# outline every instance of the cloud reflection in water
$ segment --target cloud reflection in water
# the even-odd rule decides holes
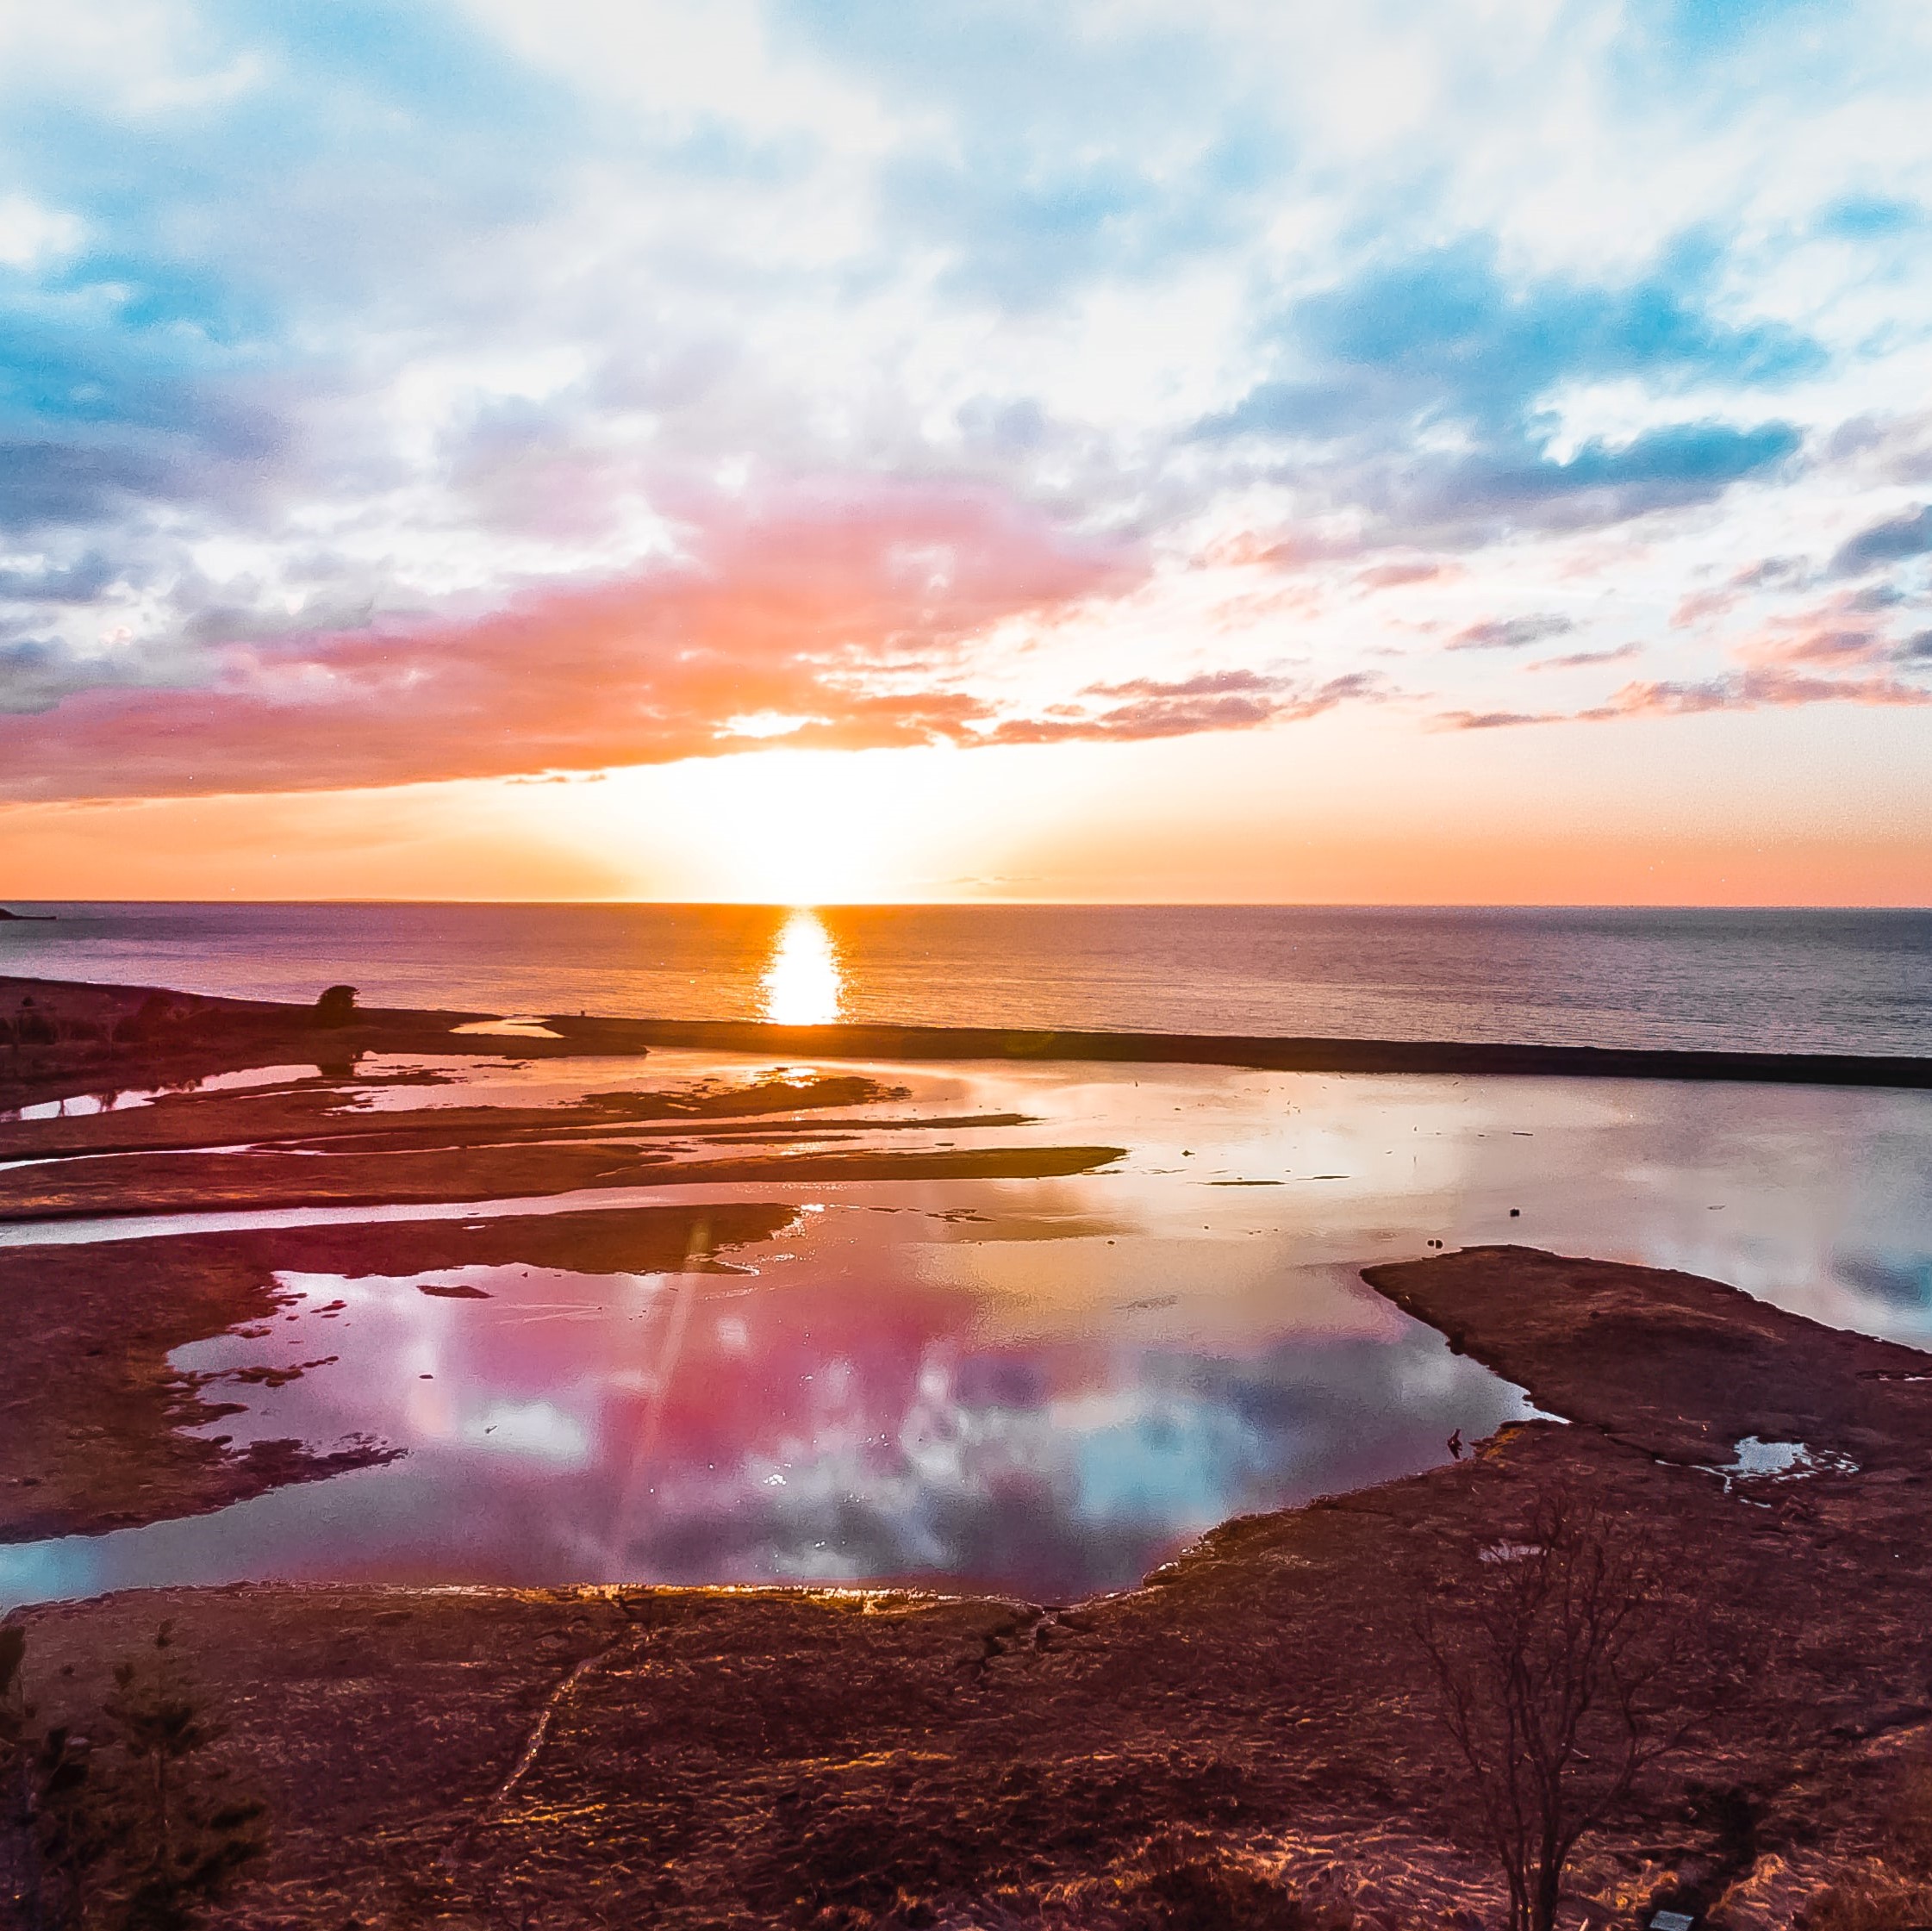
[[[1053,1306],[1056,1284],[1081,1278],[1106,1242],[1084,1221],[1055,1241],[1051,1218],[1011,1218],[983,1243],[938,1222],[838,1204],[745,1257],[757,1274],[590,1275],[517,1267],[472,1268],[400,1279],[284,1274],[307,1312],[276,1329],[291,1361],[338,1356],[217,1424],[240,1439],[292,1435],[322,1442],[364,1430],[410,1449],[391,1467],[267,1496],[213,1517],[47,1548],[61,1589],[238,1573],[515,1581],[971,1579],[1053,1600],[1131,1582],[1183,1541],[1231,1514],[1353,1486],[1438,1461],[1452,1427],[1474,1438],[1524,1410],[1516,1392],[1352,1285],[1347,1268],[1281,1267],[1273,1294],[1245,1293],[1234,1325],[1206,1243],[1162,1306]],[[206,1372],[262,1359],[264,1342],[226,1336],[183,1351],[184,1364]],[[487,1300],[424,1295],[422,1281],[483,1288]],[[1007,1264],[975,1286],[977,1260],[1002,1247]],[[1041,1286],[1030,1305],[1010,1293],[1026,1276]]]
[[[516,1268],[435,1278],[486,1287],[488,1300],[433,1298],[414,1280],[287,1276],[310,1311],[260,1339],[202,1343],[180,1359],[199,1369],[340,1357],[284,1387],[233,1387],[249,1409],[215,1425],[240,1436],[297,1436],[322,1448],[365,1430],[411,1450],[401,1462],[261,1497],[205,1518],[0,1551],[0,1601],[164,1582],[272,1576],[439,1581],[969,1579],[1051,1600],[1130,1580],[1200,1529],[1232,1513],[1344,1490],[1439,1461],[1452,1428],[1473,1442],[1522,1409],[1517,1394],[1358,1286],[1361,1264],[1421,1252],[1425,1234],[1460,1245],[1507,1239],[1712,1274],[1819,1318],[1923,1345],[1932,1334],[1926,1310],[1928,1114],[1923,1094],[1625,1082],[1361,1079],[1170,1067],[880,1068],[932,1118],[1014,1110],[1038,1121],[1002,1137],[1132,1146],[1119,1173],[1054,1182],[884,1184],[783,1190],[803,1210],[778,1239],[732,1250],[747,1272],[614,1277]],[[539,1064],[514,1076],[495,1068],[446,1095],[530,1098],[614,1084],[613,1063]],[[660,1076],[709,1075],[712,1061],[654,1055]]]

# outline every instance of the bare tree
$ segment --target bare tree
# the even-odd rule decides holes
[[[1642,1536],[1598,1504],[1563,1489],[1545,1492],[1514,1538],[1476,1548],[1452,1588],[1440,1591],[1417,1617],[1417,1633],[1430,1665],[1443,1724],[1467,1772],[1473,1807],[1507,1882],[1510,1931],[1555,1931],[1565,1867],[1580,1838],[1624,1805],[1644,1768],[1683,1743],[1703,1711],[1689,1616],[1664,1565]]]

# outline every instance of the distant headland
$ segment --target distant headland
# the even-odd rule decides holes
[[[24,914],[13,912],[4,907],[0,907],[0,921],[30,922],[53,922],[56,915],[49,914]]]

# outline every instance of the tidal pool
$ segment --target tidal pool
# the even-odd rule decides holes
[[[714,1198],[780,1201],[795,1211],[779,1236],[726,1251],[724,1271],[611,1276],[514,1266],[362,1277],[284,1273],[289,1306],[274,1322],[183,1349],[178,1365],[205,1374],[306,1365],[298,1378],[213,1382],[209,1398],[247,1404],[216,1426],[240,1440],[293,1436],[321,1448],[363,1433],[407,1451],[395,1463],[267,1495],[208,1517],[0,1550],[0,1600],[71,1596],[140,1584],[283,1578],[462,1582],[904,1580],[998,1586],[1052,1601],[1127,1584],[1215,1522],[1419,1470],[1530,1411],[1524,1398],[1360,1285],[1359,1268],[1448,1247],[1503,1240],[1704,1272],[1824,1320],[1914,1342],[1932,1332],[1932,1099],[1921,1094],[1647,1083],[1324,1076],[1173,1068],[866,1067],[908,1093],[839,1118],[1024,1112],[1027,1127],[894,1133],[894,1145],[1095,1142],[1131,1149],[1112,1168],[1065,1180],[654,1187],[435,1209],[463,1217]],[[448,1066],[452,1085],[370,1089],[371,1104],[534,1102],[703,1074],[741,1076],[757,1062],[664,1053],[646,1061]],[[209,1215],[6,1230],[0,1239],[93,1239],[251,1224],[428,1218],[418,1208]]]

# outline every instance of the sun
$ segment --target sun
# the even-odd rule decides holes
[[[795,906],[867,901],[889,892],[907,830],[904,794],[892,783],[893,771],[871,754],[773,751],[694,762],[681,768],[679,839],[697,862],[707,898]]]

